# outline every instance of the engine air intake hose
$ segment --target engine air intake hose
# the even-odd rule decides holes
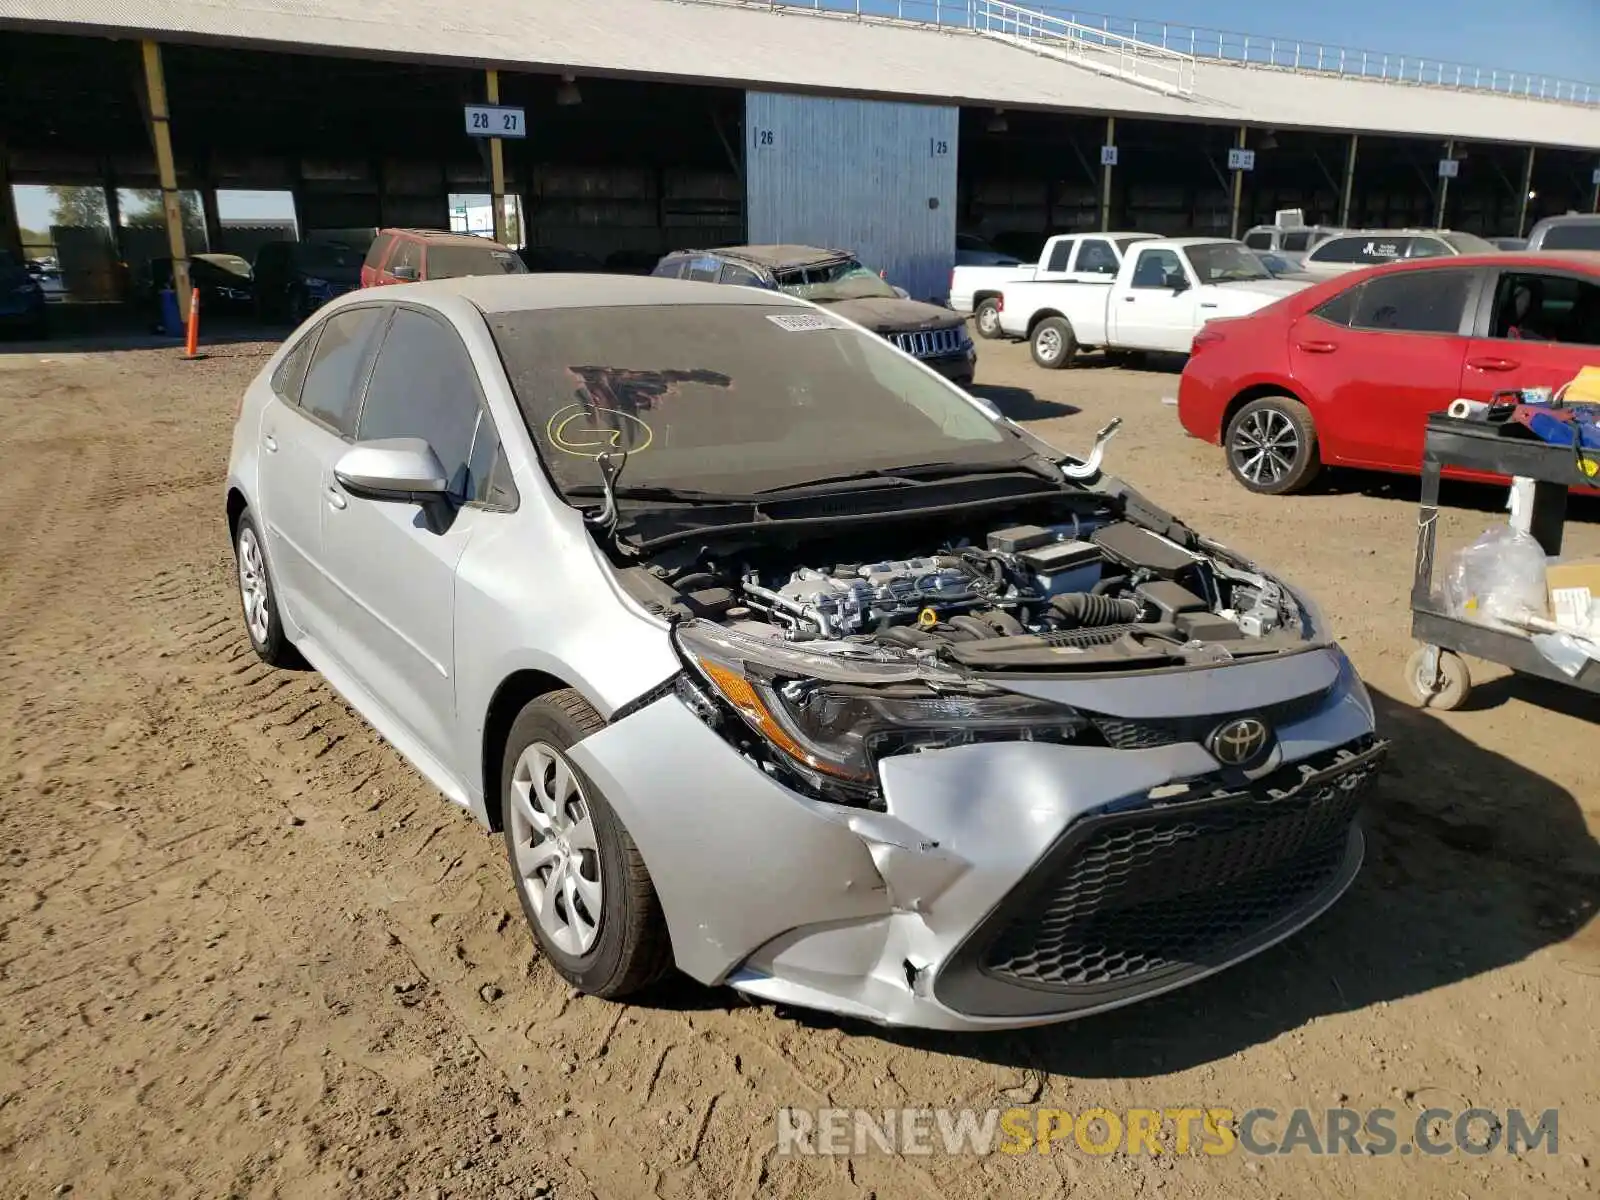
[[[1143,604],[1140,600],[1083,593],[1070,593],[1052,597],[1050,607],[1065,628],[1094,627],[1138,622],[1143,612]]]

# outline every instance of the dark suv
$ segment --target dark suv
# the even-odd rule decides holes
[[[657,264],[653,275],[779,290],[818,303],[871,330],[957,384],[968,387],[974,379],[976,351],[963,318],[948,309],[910,299],[845,251],[802,246],[742,246],[707,250],[687,250],[670,253]]]
[[[258,316],[265,320],[285,320],[297,325],[324,303],[359,286],[362,254],[343,243],[314,240],[301,242],[280,241],[263,245],[257,253],[253,274],[254,299]]]

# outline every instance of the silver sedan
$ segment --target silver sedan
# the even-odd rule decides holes
[[[706,984],[893,1024],[972,1030],[1043,1023],[1108,1009],[1197,979],[1288,936],[1340,896],[1363,857],[1358,810],[1385,754],[1364,689],[1309,599],[1100,471],[1103,441],[1080,460],[1053,449],[864,328],[797,298],[695,282],[596,275],[473,278],[357,292],[329,304],[287,340],[243,396],[229,462],[226,509],[249,639],[269,664],[312,666],[445,796],[503,835],[511,878],[542,954],[576,987],[605,998],[636,993],[673,967]]]

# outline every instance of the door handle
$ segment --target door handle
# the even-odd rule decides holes
[[[277,452],[278,448],[278,444],[275,438],[272,434],[267,434],[263,436],[263,444],[266,450],[271,453]]]
[[[1130,295],[1124,297],[1124,303],[1133,303],[1136,301],[1137,297]]]
[[[1500,357],[1479,357],[1467,360],[1467,365],[1484,371],[1497,372],[1504,372],[1513,370],[1521,366],[1520,362]]]
[[[337,510],[344,510],[347,506],[347,500],[340,490],[333,485],[329,485],[324,492],[329,506]]]
[[[1203,302],[1198,306],[1203,309],[1214,309],[1218,307],[1218,302]]]
[[[1310,353],[1325,354],[1335,352],[1339,344],[1324,340],[1308,340],[1298,342],[1296,347],[1305,352]]]

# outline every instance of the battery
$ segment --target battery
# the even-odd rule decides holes
[[[1016,554],[1053,542],[1056,536],[1052,531],[1036,525],[1022,525],[990,532],[987,536],[987,548],[995,552]]]

